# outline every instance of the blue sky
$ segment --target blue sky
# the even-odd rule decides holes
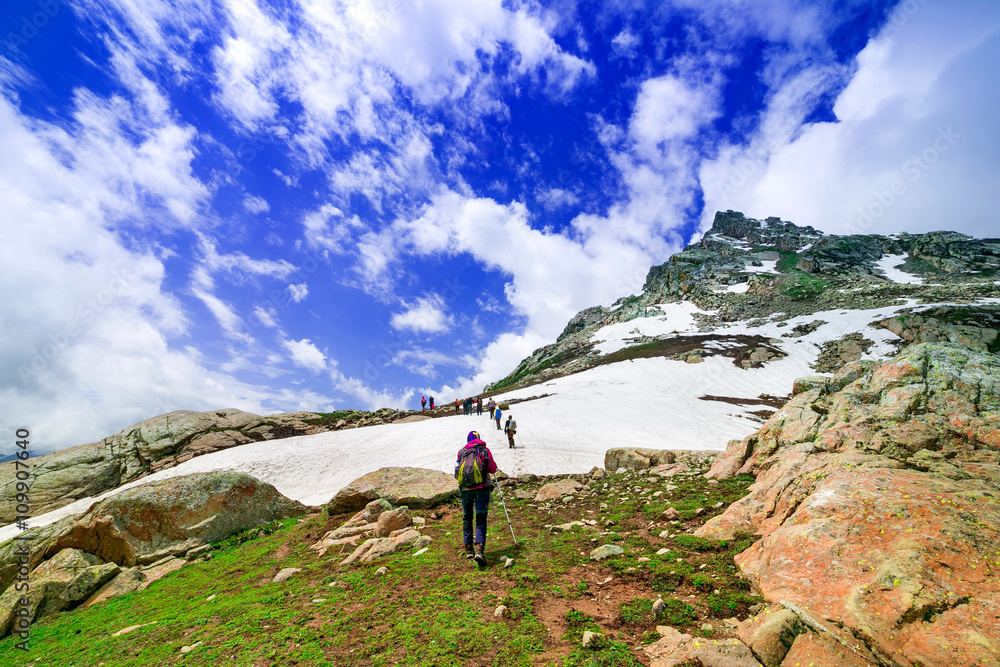
[[[943,228],[997,236],[999,7],[992,1],[823,2],[711,0],[581,2],[244,0],[11,0],[0,11],[0,252],[0,433],[30,427],[41,450],[89,442],[150,416],[173,410],[233,407],[259,412],[417,406],[422,394],[444,401],[473,393],[509,372],[529,352],[552,341],[577,310],[640,290],[646,271],[701,234],[717,209],[733,208],[759,218],[774,215],[832,233],[920,232]]]

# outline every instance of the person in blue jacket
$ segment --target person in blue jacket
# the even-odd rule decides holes
[[[463,541],[466,558],[475,558],[478,565],[485,565],[485,543],[487,532],[488,509],[493,482],[490,476],[498,470],[492,454],[477,431],[469,431],[467,438],[467,443],[458,453],[454,475],[459,479],[459,469],[465,457],[478,455],[485,457],[486,479],[480,484],[461,488],[461,501],[463,509]],[[473,531],[473,514],[475,518],[475,526]]]
[[[494,414],[496,425],[497,430],[502,430],[501,424],[501,420],[502,414],[499,405],[495,409]]]

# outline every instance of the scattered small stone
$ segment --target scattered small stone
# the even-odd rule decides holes
[[[706,508],[702,507],[696,510],[695,514],[698,516],[702,516],[707,512]]]
[[[603,637],[604,636],[599,633],[588,631],[583,632],[582,645],[583,647],[587,648],[598,645]]]
[[[314,604],[319,604],[327,601],[326,600],[325,598],[317,598],[310,601]]]
[[[156,621],[150,623],[137,625],[129,626],[112,634],[111,636],[115,637],[124,635],[132,632],[140,628],[157,623]]]
[[[664,530],[659,533],[659,537],[662,538],[666,538],[670,537],[670,531],[668,530]]]
[[[671,550],[667,548],[662,548],[655,553],[660,556],[668,554]]]
[[[207,600],[205,601],[210,601],[214,600],[217,596],[217,594],[214,594],[205,599]]]
[[[654,616],[656,616],[666,607],[665,602],[661,599],[657,599],[652,606],[652,611]]]
[[[301,568],[284,568],[277,573],[273,579],[273,583],[282,583],[295,574],[301,571]]]
[[[679,512],[675,508],[671,507],[664,510],[661,514],[661,518],[668,521],[676,520],[680,518]]]
[[[707,566],[707,564],[702,564],[699,569],[704,570]]]
[[[719,502],[713,505],[714,510],[715,509],[720,509],[724,507],[724,503],[723,502]]]
[[[433,538],[429,536],[423,535],[417,539],[414,543],[412,548],[415,550],[422,550],[429,546],[433,542]]]
[[[637,560],[637,562],[649,562],[653,559],[646,557],[639,557]]]
[[[608,544],[597,548],[591,551],[590,556],[591,560],[599,561],[611,557],[622,555],[624,551],[620,546]]]
[[[711,479],[707,482],[709,486],[716,486],[720,483],[715,479]]]
[[[710,623],[703,623],[700,628],[703,633],[707,633],[709,634],[714,633],[714,626]]]
[[[422,517],[412,517],[412,523],[415,525],[422,525],[426,524],[426,519]]]
[[[494,617],[500,618],[506,616],[509,609],[505,605],[499,605],[494,612]]]
[[[504,565],[505,569],[510,568],[514,565],[515,561],[513,558],[507,558]]]
[[[414,556],[419,556],[427,552],[429,549],[427,546],[416,551],[411,555]]]
[[[195,648],[203,643],[200,641],[194,644],[190,645],[184,646],[180,649],[180,653],[185,654],[189,653]]]
[[[375,573],[376,575],[380,576],[384,576],[388,574],[388,570],[387,567],[383,566],[383,567],[378,568]]]

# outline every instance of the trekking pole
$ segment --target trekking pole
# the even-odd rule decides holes
[[[509,516],[499,484],[494,476],[493,480],[505,512],[505,514],[515,546],[517,546],[517,541],[512,526]]]

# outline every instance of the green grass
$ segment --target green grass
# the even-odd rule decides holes
[[[776,270],[782,273],[790,272],[795,269],[798,261],[798,254],[793,251],[787,251],[783,250],[779,252],[780,258],[776,264]]]
[[[609,486],[631,499],[618,502],[598,485],[599,495],[546,511],[506,494],[519,545],[514,546],[496,513],[486,551],[494,566],[480,570],[459,555],[461,520],[455,501],[443,508],[445,519],[429,522],[420,530],[434,539],[428,552],[415,559],[408,550],[359,567],[339,568],[340,554],[319,558],[308,546],[335,525],[325,513],[302,523],[293,518],[239,534],[214,545],[211,560],[191,563],[140,591],[96,605],[46,617],[33,625],[29,653],[16,650],[12,637],[0,641],[0,665],[41,667],[181,665],[196,667],[213,665],[466,666],[481,667],[639,665],[634,647],[655,640],[656,625],[672,625],[690,631],[700,623],[741,613],[757,601],[737,574],[731,555],[752,543],[752,537],[733,541],[702,540],[686,533],[721,509],[696,517],[697,508],[731,502],[745,494],[752,477],[724,480],[712,487],[700,475],[664,480],[608,475]],[[607,593],[601,583],[609,576],[631,584],[619,592],[650,590],[649,598],[611,599],[617,613],[598,619],[577,609]],[[601,535],[593,529],[551,534],[544,526],[590,515],[600,523],[613,519],[615,535]],[[661,538],[646,526],[670,505],[687,517],[673,538]],[[595,564],[587,555],[596,545],[613,542],[625,548],[624,555]],[[560,604],[560,632],[553,634],[541,609]],[[607,641],[597,648],[581,648],[580,640],[585,630],[602,633]],[[655,498],[624,487],[661,488],[668,482],[680,488]],[[286,566],[303,569],[284,584],[272,584],[273,575]],[[651,610],[656,593],[662,593],[666,607],[655,619]],[[120,638],[110,635],[126,626],[150,624]],[[516,566],[508,570],[497,564],[501,556],[515,557]],[[500,603],[507,607],[507,616],[498,619],[492,614]],[[547,649],[553,640],[563,647],[549,659]],[[182,656],[179,649],[200,642],[189,654]],[[376,577],[375,570],[384,564],[389,574]],[[664,546],[671,551],[662,557],[655,553]]]
[[[831,281],[797,270],[785,274],[786,278],[783,282],[781,289],[782,293],[793,301],[804,301],[814,299],[820,295],[831,286]]]

